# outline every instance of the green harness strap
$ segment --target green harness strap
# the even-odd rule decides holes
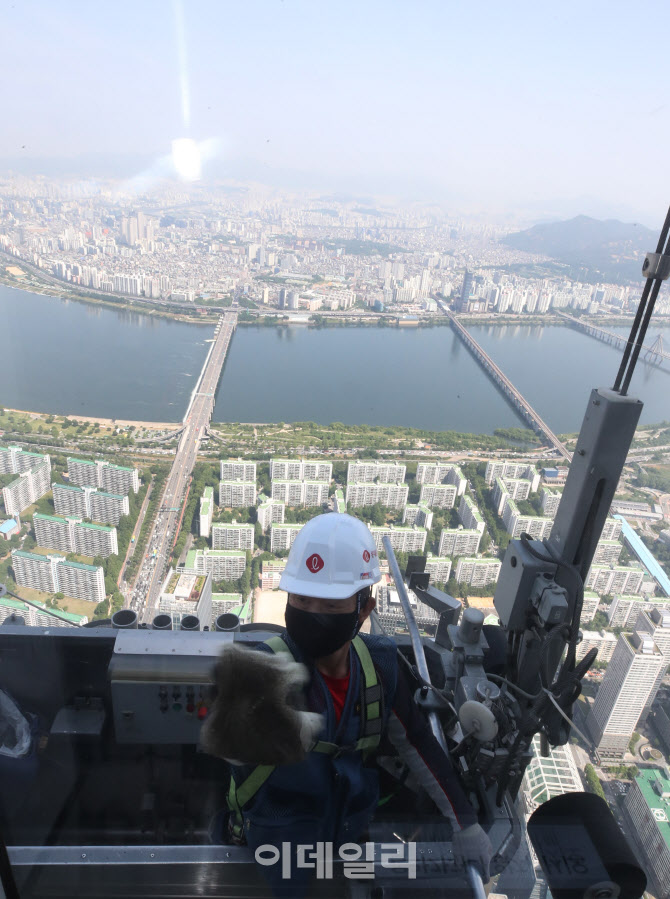
[[[362,667],[364,676],[361,680],[361,700],[360,704],[362,721],[361,736],[353,746],[343,746],[325,741],[318,741],[308,750],[337,757],[346,751],[362,751],[364,760],[378,747],[381,736],[383,694],[372,659],[367,646],[360,637],[356,636],[352,642]],[[231,823],[232,834],[237,839],[242,839],[244,834],[242,809],[255,795],[275,769],[276,765],[258,765],[239,787],[231,776],[227,802],[234,819]],[[264,642],[276,653],[283,652],[293,656],[290,649],[281,637],[275,636]]]

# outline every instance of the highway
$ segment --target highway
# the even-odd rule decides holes
[[[237,312],[226,312],[219,320],[212,345],[184,418],[184,426],[171,470],[166,482],[161,503],[147,547],[146,554],[136,581],[131,603],[140,620],[150,624],[157,613],[161,587],[166,573],[167,563],[176,538],[184,500],[190,476],[196,461],[201,441],[212,415],[216,391],[231,338],[237,324]]]

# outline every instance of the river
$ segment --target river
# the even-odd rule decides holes
[[[232,340],[217,396],[213,420],[256,422],[313,420],[323,424],[338,420],[348,424],[401,425],[433,430],[490,433],[496,428],[525,425],[450,328],[271,328],[239,326]],[[178,421],[182,419],[213,333],[213,326],[190,324],[16,290],[0,285],[0,334],[2,338],[0,405],[61,414],[150,421]],[[557,434],[579,430],[591,386],[611,386],[618,367],[621,351],[573,330],[560,326],[478,325],[468,329]],[[670,374],[639,362],[630,390],[645,402],[642,423],[670,420]],[[670,328],[660,329],[667,348],[670,344]],[[660,332],[651,325],[649,343]]]

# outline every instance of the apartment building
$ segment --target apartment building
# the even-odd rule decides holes
[[[212,525],[212,549],[219,549],[253,551],[254,545],[254,525],[250,524],[224,523]]]
[[[213,487],[209,486],[204,489],[202,497],[200,498],[199,521],[199,534],[203,537],[209,537],[213,518],[214,504],[214,492]]]
[[[329,481],[310,482],[301,480],[290,480],[284,481],[272,480],[272,499],[291,507],[301,506],[308,507],[317,507],[322,506],[328,501]]]
[[[457,496],[461,496],[465,492],[467,481],[460,467],[451,463],[439,462],[433,463],[417,463],[416,482],[420,484],[431,484],[435,485],[448,484],[456,486]]]
[[[34,461],[33,466],[19,472],[18,477],[5,487],[2,492],[5,508],[8,515],[18,517],[26,508],[39,499],[49,490],[51,478],[51,464],[49,456],[37,456],[37,454],[22,454],[11,459],[5,458],[5,465],[12,461],[18,464],[24,465],[30,461]]]
[[[406,505],[409,488],[407,484],[383,483],[349,483],[346,488],[346,506],[359,507],[369,506],[378,503],[388,508],[401,509]]]
[[[297,480],[315,482],[324,482],[329,485],[332,478],[332,463],[310,460],[270,459],[270,480],[275,481],[292,481]]]
[[[128,495],[112,494],[100,491],[92,487],[81,487],[54,483],[52,487],[55,512],[66,517],[84,518],[110,525],[118,525],[120,518],[130,513]]]
[[[432,527],[433,517],[433,513],[427,505],[422,503],[406,505],[403,511],[403,516],[402,523],[406,525],[416,525],[422,527],[429,531]]]
[[[99,556],[105,558],[113,554],[118,554],[118,541],[116,528],[83,521],[77,518],[65,518],[35,513],[33,517],[33,525],[38,545],[62,552],[94,557]]]
[[[497,582],[502,564],[498,559],[469,557],[460,557],[457,561],[454,578],[460,583],[464,583],[474,587],[481,587]]]
[[[487,463],[485,474],[485,482],[491,486],[497,477],[503,478],[522,479],[530,481],[530,492],[537,492],[540,482],[540,475],[535,467],[523,462],[517,462],[510,460],[494,460]]]
[[[97,603],[105,599],[105,589],[103,568],[75,562],[68,562],[64,557],[51,554],[47,556],[15,549],[12,553],[12,564],[17,584],[40,591],[52,593],[61,592],[68,596]]]
[[[264,535],[272,523],[283,523],[285,515],[285,504],[271,499],[263,495],[258,496],[259,505],[257,511],[257,519]]]
[[[383,484],[401,484],[405,481],[406,466],[395,462],[390,462],[370,460],[357,460],[348,463],[347,474],[347,484],[360,484],[376,482]]]
[[[644,572],[641,568],[629,566],[608,566],[592,565],[585,583],[585,587],[601,595],[610,594],[635,594],[640,593],[644,576]]]
[[[239,458],[237,459],[220,460],[220,481],[239,481],[256,483],[257,475],[256,463]]]
[[[281,551],[289,550],[302,527],[302,524],[272,524],[270,527],[270,551],[274,553]]]
[[[519,510],[515,502],[508,496],[505,501],[502,518],[507,531],[512,539],[516,539],[523,533],[527,533],[532,538],[540,541],[550,536],[553,525],[553,519],[544,517],[523,515]]]
[[[452,529],[443,529],[441,533],[438,551],[438,556],[443,557],[447,556],[451,557],[460,556],[473,556],[478,552],[482,534],[479,530],[459,528]]]
[[[219,486],[219,506],[222,508],[238,508],[251,506],[256,504],[256,486],[255,482],[243,481],[220,481]]]
[[[234,580],[242,576],[246,567],[246,552],[233,550],[220,550],[207,548],[203,550],[191,550],[188,554],[184,567],[198,574],[211,574],[214,581],[225,580]]]
[[[465,529],[476,530],[483,534],[485,529],[484,521],[473,499],[465,493],[461,498],[458,512],[460,520]]]
[[[274,590],[279,588],[280,577],[286,566],[287,559],[279,559],[275,560],[263,560],[261,563],[261,571],[259,576],[260,586],[262,590]]]
[[[91,461],[74,458],[67,458],[69,483],[82,487],[94,487],[107,493],[126,495],[132,490],[136,494],[140,489],[139,471],[135,468],[114,465],[108,461],[99,459]]]
[[[421,488],[419,502],[433,508],[453,508],[455,504],[458,493],[457,486],[448,484],[441,484],[437,485],[429,484],[423,484]]]
[[[370,526],[378,551],[384,551],[382,540],[386,535],[390,538],[392,547],[395,552],[416,552],[420,553],[424,552],[427,535],[426,528],[396,526],[392,525],[385,527]]]

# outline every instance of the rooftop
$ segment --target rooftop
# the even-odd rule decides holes
[[[635,781],[656,821],[658,830],[664,839],[667,846],[670,850],[670,780],[664,770],[657,768],[641,769]]]
[[[17,527],[17,523],[15,519],[11,518],[4,521],[0,524],[0,533],[7,533]]]
[[[638,535],[623,516],[616,514],[614,518],[621,521],[622,527],[622,535],[634,553],[649,573],[656,581],[663,591],[666,596],[670,597],[670,579],[668,576]]]

